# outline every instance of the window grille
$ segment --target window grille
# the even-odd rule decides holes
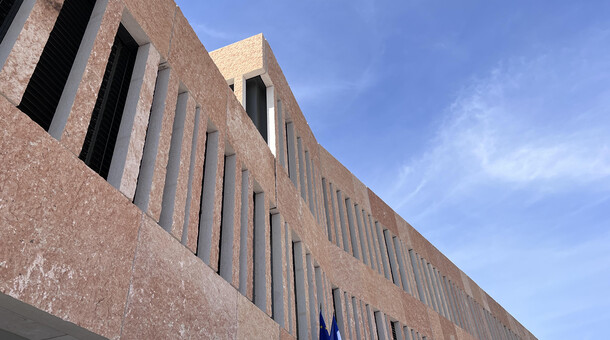
[[[69,75],[95,4],[95,0],[66,0],[63,5],[38,62],[28,84],[18,108],[29,116],[44,129],[48,131]]]
[[[90,168],[99,173],[102,177],[107,178],[114,148],[122,117],[138,47],[136,42],[121,24],[114,41],[93,112],[80,157]]]
[[[2,41],[9,28],[23,1],[24,0],[0,0],[0,42]]]

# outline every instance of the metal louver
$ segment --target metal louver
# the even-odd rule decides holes
[[[124,27],[120,25],[112,47],[102,82],[81,153],[79,157],[92,169],[100,174],[103,178],[107,178],[118,132],[120,125],[138,48],[137,44]]]
[[[0,42],[2,41],[23,1],[24,0],[0,0]]]
[[[18,108],[25,113],[46,130],[48,130],[56,110],[86,28],[96,0],[66,0],[63,5],[27,87]]]

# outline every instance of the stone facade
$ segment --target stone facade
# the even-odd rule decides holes
[[[74,90],[64,121],[58,109],[47,132],[17,108],[59,14],[66,0],[24,0],[1,46],[0,85],[0,308],[72,338],[145,339],[274,339],[317,338],[320,310],[329,326],[335,312],[345,339],[536,339],[533,335],[318,143],[296,101],[269,44],[261,34],[208,53],[173,0],[97,0],[85,37],[73,65],[84,64],[82,74],[70,77],[62,95]],[[105,180],[79,158],[119,23],[127,29],[139,46],[128,98],[121,125],[124,150],[116,147],[111,167],[116,175]],[[267,143],[245,111],[246,80],[260,75],[267,87]],[[6,330],[30,339],[23,328]]]

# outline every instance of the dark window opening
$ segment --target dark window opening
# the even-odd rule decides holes
[[[103,178],[107,178],[126,99],[138,48],[137,44],[124,27],[120,25],[114,41],[98,95],[82,150],[79,157],[92,169],[100,174]]]
[[[232,91],[234,92],[234,84],[230,84],[229,87],[231,90]]]
[[[205,179],[206,171],[205,173],[206,165],[209,161],[209,152],[210,152],[208,148],[210,139],[210,133],[206,131],[206,134],[204,150],[204,156],[203,173],[202,178]],[[197,247],[195,253],[196,256],[201,257],[200,253],[203,248],[198,245],[203,244],[204,237],[202,236],[201,227],[197,236]],[[200,193],[201,201],[203,202],[205,193],[204,192],[204,184],[205,180],[201,180],[203,181],[201,188],[201,195]],[[199,217],[199,221],[198,225],[201,225],[201,219],[203,208],[203,203],[200,206],[200,210],[198,215]]]
[[[397,340],[396,325],[396,323],[395,322],[391,322],[392,339],[395,340]]]
[[[294,284],[293,289],[295,298],[294,302],[296,318],[295,317],[296,323],[296,332],[297,336],[299,333],[299,329],[303,326],[299,324],[298,310],[298,302],[299,298],[297,297],[298,283],[297,285],[296,271],[297,265],[296,267],[295,250],[295,242],[292,242],[292,255],[293,265],[292,263],[294,274],[295,272],[293,283]]]
[[[38,124],[48,131],[66,83],[95,4],[95,0],[66,0],[63,5],[27,87],[18,108],[29,116]]]
[[[253,78],[246,80],[246,109],[247,113],[260,133],[266,142],[267,140],[267,110],[266,87],[261,77],[258,76]]]
[[[7,32],[21,5],[24,0],[0,0],[0,42],[2,41]]]

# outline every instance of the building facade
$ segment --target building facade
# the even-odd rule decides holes
[[[258,35],[208,53],[173,0],[1,0],[0,11],[0,339],[317,339],[320,312],[329,326],[335,314],[343,339],[415,340],[430,339],[536,339],[533,335],[410,225],[317,143],[265,38]]]

